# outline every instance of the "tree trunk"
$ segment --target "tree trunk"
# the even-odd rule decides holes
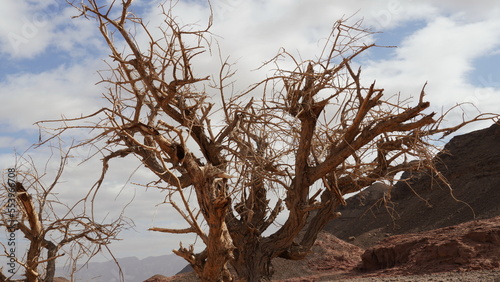
[[[29,250],[28,248],[26,263],[26,269],[25,273],[27,281],[34,282],[39,281],[39,274],[37,271],[39,260],[40,254],[42,249],[43,241],[43,237],[41,224],[39,216],[33,203],[31,195],[28,194],[22,183],[18,182],[16,184],[16,190],[18,194],[18,198],[24,211],[27,218],[30,226],[30,230],[23,230],[23,232],[30,241]]]
[[[44,282],[53,282],[55,276],[56,266],[57,247],[56,246],[53,242],[45,240],[45,247],[47,250],[47,258],[48,258],[46,270],[46,274],[44,280]]]
[[[41,248],[42,248],[42,240],[38,237],[33,237],[33,239],[31,240],[29,249],[27,255],[26,266],[25,276],[26,274],[27,281],[34,282],[40,281],[39,280],[39,274],[37,271]]]
[[[225,217],[228,211],[231,201],[227,195],[225,189],[225,184],[219,183],[220,185],[215,183],[213,177],[209,177],[204,185],[196,187],[202,207],[204,206],[206,220],[209,227],[209,232],[207,240],[206,258],[197,264],[202,264],[200,268],[202,271],[198,274],[202,281],[210,282],[219,281],[233,281],[232,277],[227,268],[227,263],[232,256],[233,244],[225,221]],[[207,170],[205,173],[209,173]]]
[[[227,228],[224,222],[217,222],[217,224],[212,224],[212,220],[220,221],[220,218],[216,217],[215,219],[209,218],[207,220],[210,227],[210,231],[208,237],[209,244],[207,244],[207,258],[204,263],[200,277],[202,281],[210,282],[219,281],[232,281],[232,278],[227,268],[227,262],[229,258],[232,247],[230,240],[228,240]]]
[[[248,282],[271,281],[271,278],[274,272],[271,261],[271,255],[261,251],[260,246],[245,246],[247,247],[237,250],[233,251],[235,259],[232,264],[237,273],[239,278],[243,279]]]

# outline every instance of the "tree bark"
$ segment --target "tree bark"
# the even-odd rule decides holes
[[[232,264],[238,276],[245,279],[245,281],[252,282],[265,281],[269,281],[272,276],[274,272],[272,265],[270,253],[263,252],[262,248],[258,242],[254,241],[246,245],[246,246],[238,248],[234,251],[234,256],[235,258]]]
[[[26,216],[30,225],[29,234],[25,234],[30,241],[29,250],[28,248],[26,263],[26,269],[25,273],[27,281],[34,282],[39,281],[39,274],[37,271],[39,259],[43,243],[43,237],[41,223],[37,212],[33,203],[32,198],[20,182],[16,182],[16,187],[18,194],[18,198],[24,210]]]
[[[206,282],[219,281],[232,281],[232,278],[228,271],[226,264],[230,257],[232,249],[233,249],[230,237],[224,220],[230,201],[227,199],[214,199],[213,204],[212,211],[207,218],[207,222],[209,226],[209,231],[207,249],[207,258],[204,263],[203,270],[200,276],[201,280]]]
[[[53,282],[55,276],[56,266],[57,246],[53,243],[49,241],[45,241],[45,247],[47,250],[47,257],[48,259],[46,269],[46,274],[44,280],[44,282]]]

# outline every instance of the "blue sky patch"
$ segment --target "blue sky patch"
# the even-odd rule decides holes
[[[47,48],[43,53],[39,55],[34,58],[24,59],[13,59],[5,57],[0,57],[0,82],[4,82],[8,75],[13,75],[21,73],[31,73],[35,74],[45,72],[49,70],[54,69],[62,65],[66,65],[72,61],[71,57],[68,53],[59,51],[54,48]]]
[[[468,79],[474,86],[481,87],[492,87],[500,90],[500,53],[496,52],[498,53],[480,57],[473,62],[473,66],[474,70],[469,74]]]
[[[401,44],[406,38],[427,25],[427,22],[422,20],[423,21],[410,21],[400,26],[378,33],[374,35],[375,40],[375,44],[382,46],[401,46]],[[396,48],[372,48],[369,54],[369,58],[373,60],[383,60],[390,59],[395,56]]]

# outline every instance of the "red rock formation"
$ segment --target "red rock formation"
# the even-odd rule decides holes
[[[481,269],[495,269],[500,268],[500,217],[469,222],[454,226],[418,233],[398,235],[387,238],[365,252],[362,256],[362,263],[361,268],[368,271],[389,268],[395,268],[401,271],[415,273],[426,273],[455,270],[466,271]]]

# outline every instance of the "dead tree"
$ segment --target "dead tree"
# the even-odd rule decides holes
[[[416,102],[401,100],[399,96],[388,96],[374,83],[365,87],[360,78],[361,70],[353,68],[353,60],[360,54],[375,45],[363,45],[361,39],[368,34],[358,23],[350,26],[341,21],[336,22],[322,52],[317,60],[301,62],[282,49],[271,63],[276,63],[277,74],[239,94],[227,93],[233,72],[229,63],[224,60],[216,74],[195,74],[194,58],[203,54],[210,46],[209,34],[210,20],[206,28],[197,30],[192,26],[179,26],[170,7],[160,6],[165,16],[162,36],[155,38],[142,20],[130,11],[131,0],[115,1],[105,7],[94,0],[89,0],[81,5],[75,5],[83,17],[94,19],[110,50],[110,75],[104,76],[102,82],[110,86],[104,94],[110,105],[84,118],[66,119],[61,127],[53,126],[55,136],[72,127],[86,127],[77,121],[101,116],[100,122],[87,127],[100,133],[84,143],[107,142],[101,150],[111,152],[103,157],[103,171],[99,184],[106,173],[110,159],[133,155],[158,177],[152,186],[169,191],[167,202],[185,219],[187,227],[183,229],[150,228],[155,231],[179,234],[195,233],[207,248],[195,252],[193,245],[173,251],[190,263],[202,281],[232,281],[233,275],[227,270],[230,263],[239,278],[249,281],[269,280],[272,274],[272,259],[278,257],[295,260],[304,258],[316,239],[318,233],[326,223],[339,215],[334,209],[344,203],[343,195],[360,190],[376,181],[392,178],[396,173],[409,169],[432,167],[429,139],[439,133],[449,134],[471,121],[464,121],[452,128],[440,128],[443,117],[427,111],[430,103],[424,101],[424,89]],[[288,71],[278,65],[283,58],[296,64]],[[149,42],[137,42],[131,30],[148,38]],[[280,223],[275,220],[281,212],[287,219]],[[472,120],[492,117],[480,115]]]
[[[88,261],[94,256],[105,249],[107,245],[113,241],[124,226],[123,218],[118,218],[114,222],[103,224],[97,222],[90,216],[85,213],[85,209],[81,209],[85,201],[79,200],[72,207],[70,203],[60,202],[54,194],[58,190],[55,186],[62,186],[58,183],[63,173],[66,162],[69,157],[69,150],[66,154],[62,154],[60,164],[53,181],[50,185],[44,185],[43,179],[46,172],[40,174],[33,162],[27,162],[16,169],[19,182],[4,184],[5,192],[0,197],[2,204],[2,219],[0,226],[12,229],[8,232],[20,231],[28,241],[28,248],[24,255],[17,257],[17,262],[24,270],[25,281],[40,281],[49,282],[54,280],[57,259],[64,256],[67,252],[78,253]],[[17,223],[13,226],[6,209],[10,197],[6,195],[14,191],[16,203],[15,210],[19,212]],[[7,274],[2,277],[7,278]],[[77,263],[73,261],[69,263]]]

